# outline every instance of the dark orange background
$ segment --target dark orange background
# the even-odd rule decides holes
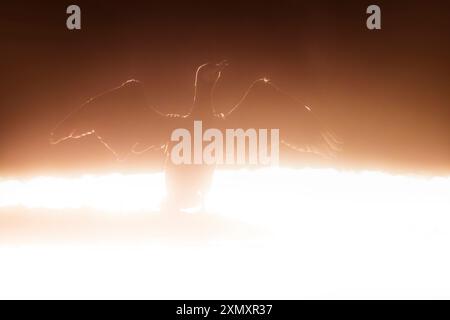
[[[345,150],[333,164],[338,167],[399,170],[408,172],[438,174],[450,172],[450,4],[446,1],[410,1],[213,1],[195,2],[129,1],[117,3],[110,1],[76,1],[82,10],[82,31],[66,30],[66,8],[72,2],[58,1],[23,2],[18,1],[2,4],[0,12],[0,116],[0,176],[51,173],[64,169],[74,171],[143,169],[151,166],[152,154],[120,164],[100,145],[93,141],[55,147],[48,144],[49,133],[62,118],[88,98],[115,86],[132,77],[144,81],[155,105],[163,111],[178,112],[188,111],[192,100],[194,73],[197,66],[208,61],[229,60],[231,64],[224,74],[217,93],[216,102],[221,110],[231,107],[253,80],[266,75],[284,89],[308,104],[328,123],[345,142]],[[382,31],[368,31],[365,25],[367,6],[374,3],[382,7]]]

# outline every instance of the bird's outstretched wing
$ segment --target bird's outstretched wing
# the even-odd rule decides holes
[[[171,125],[176,115],[166,115],[151,107],[148,103],[144,87],[139,81],[129,80],[121,85],[87,101],[61,121],[51,134],[51,143],[56,144],[72,139],[78,139],[93,135],[102,143],[119,159],[125,159],[130,153],[155,148],[162,148],[170,136]]]
[[[230,128],[239,128],[246,129],[250,128],[261,129],[279,129],[280,139],[280,143],[294,150],[301,152],[313,153],[325,157],[333,157],[337,152],[341,150],[341,142],[332,131],[325,126],[314,113],[310,107],[306,106],[299,101],[282,90],[268,79],[258,79],[253,83],[239,102],[230,110],[223,114],[224,124]]]

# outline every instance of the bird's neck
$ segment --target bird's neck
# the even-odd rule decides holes
[[[194,100],[193,107],[191,113],[191,115],[196,116],[207,116],[213,114],[212,97],[212,88],[206,88],[196,87]]]

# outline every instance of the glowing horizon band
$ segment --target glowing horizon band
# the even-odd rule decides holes
[[[301,170],[270,168],[252,171],[216,171],[211,191],[207,198],[207,207],[213,211],[248,218],[253,221],[261,221],[270,216],[274,217],[281,212],[285,214],[308,213],[327,211],[339,213],[344,210],[358,214],[389,210],[416,213],[450,213],[450,177],[421,177],[389,174],[380,172],[352,172],[329,169],[305,169]],[[28,180],[0,180],[0,209],[12,208],[73,209],[85,208],[113,212],[158,211],[165,196],[164,173],[154,174],[113,174],[101,176],[84,176],[76,178],[39,177]]]

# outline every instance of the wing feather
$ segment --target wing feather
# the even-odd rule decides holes
[[[279,129],[281,143],[289,148],[300,152],[313,153],[327,158],[335,156],[341,149],[342,142],[338,139],[334,133],[323,124],[310,107],[303,104],[299,101],[282,90],[269,80],[264,78],[255,81],[246,92],[241,100],[232,109],[225,113],[226,126],[232,128]]]
[[[171,128],[170,117],[149,106],[144,88],[141,82],[134,80],[130,80],[117,87],[102,94],[90,99],[62,120],[51,133],[51,143],[56,144],[73,139],[79,139],[93,135],[119,159],[123,159],[134,150],[148,150],[154,148],[161,148],[168,140]]]

